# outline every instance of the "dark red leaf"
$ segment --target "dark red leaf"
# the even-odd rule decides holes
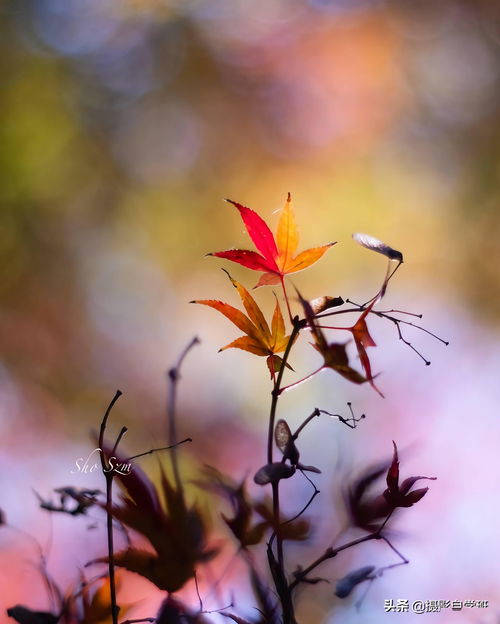
[[[395,493],[399,492],[399,464],[397,447],[395,442],[393,440],[394,450],[393,459],[391,464],[388,470],[386,479],[389,491]]]
[[[409,507],[420,500],[427,492],[429,488],[425,487],[426,488],[421,488],[413,491],[407,494],[404,498],[404,503],[399,506],[405,507]]]
[[[404,480],[401,484],[399,490],[401,494],[406,495],[415,483],[419,480],[436,480],[436,477],[414,476],[415,477],[410,477]]]

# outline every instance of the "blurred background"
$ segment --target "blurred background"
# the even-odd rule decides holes
[[[299,599],[300,623],[414,621],[417,615],[384,613],[384,600],[489,600],[489,608],[419,615],[417,621],[494,623],[500,621],[498,533],[500,471],[498,467],[500,259],[499,161],[500,143],[500,4],[486,0],[265,0],[20,0],[1,3],[1,172],[0,287],[1,501],[9,525],[1,530],[0,611],[18,602],[40,609],[48,608],[47,594],[37,570],[38,554],[29,533],[48,551],[48,568],[65,592],[77,582],[81,566],[104,551],[103,516],[81,520],[40,511],[33,489],[46,498],[59,486],[103,487],[97,475],[71,475],[76,460],[95,448],[89,436],[117,387],[125,393],[112,417],[111,434],[128,425],[126,447],[132,455],[166,440],[165,372],[194,334],[203,340],[186,362],[180,392],[179,431],[195,440],[182,454],[186,479],[194,479],[205,462],[242,479],[264,464],[270,382],[264,359],[234,350],[218,354],[217,349],[240,335],[237,329],[212,310],[187,304],[192,299],[216,298],[239,305],[221,266],[250,288],[258,274],[204,255],[210,251],[251,246],[236,210],[222,200],[226,196],[256,209],[272,226],[289,190],[293,196],[303,249],[335,240],[339,242],[313,268],[291,279],[309,299],[325,294],[365,300],[375,293],[385,272],[385,259],[354,244],[351,232],[368,232],[404,252],[405,262],[389,288],[387,306],[423,314],[423,325],[451,343],[448,347],[410,327],[405,335],[432,363],[429,367],[398,339],[395,326],[375,319],[369,326],[378,345],[370,354],[385,401],[367,386],[353,386],[329,370],[282,398],[279,414],[296,427],[315,406],[346,415],[348,401],[367,418],[353,432],[327,416],[310,425],[302,437],[302,459],[323,469],[316,481],[322,492],[308,511],[316,527],[309,542],[289,548],[290,569],[316,558],[346,523],[340,492],[362,468],[391,456],[393,438],[401,450],[401,474],[437,476],[424,500],[394,518],[395,542],[412,564],[387,573],[372,586],[359,612],[353,605],[360,592],[343,602],[333,596],[333,585],[308,586]],[[217,560],[199,580],[205,608],[216,609],[232,601],[249,618],[254,604],[236,564],[229,573]],[[395,555],[378,543],[345,553],[318,571],[334,581],[356,566],[393,564]],[[124,602],[134,603],[128,617],[153,616],[162,595],[135,575],[123,575]],[[285,511],[293,515],[311,493],[306,480],[286,483]],[[320,364],[305,339],[292,359],[297,379]],[[274,304],[271,287],[254,291],[259,304],[270,314]],[[225,536],[216,511],[211,513],[215,537]],[[235,546],[227,543],[220,560],[231,561]],[[141,464],[156,475],[157,459]],[[196,608],[194,587],[184,593]],[[213,581],[225,573],[217,593]]]

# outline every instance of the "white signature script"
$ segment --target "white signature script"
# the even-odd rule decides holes
[[[96,461],[96,457],[103,451],[99,448],[95,448],[88,456],[86,459],[82,457],[78,458],[75,462],[76,469],[69,470],[71,474],[84,473],[92,473],[96,471],[103,470],[104,473],[114,472],[123,475],[129,475],[132,469],[132,463],[118,462],[117,458],[113,456],[108,458],[107,463],[107,467],[103,469],[99,457],[99,462]]]

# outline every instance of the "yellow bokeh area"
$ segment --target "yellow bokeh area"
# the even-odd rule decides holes
[[[294,286],[309,300],[326,294],[364,302],[375,294],[386,272],[386,259],[355,244],[352,232],[367,232],[403,252],[405,261],[391,282],[384,305],[424,316],[407,318],[450,342],[449,346],[409,325],[403,335],[424,357],[398,339],[397,327],[376,317],[369,326],[378,347],[370,350],[371,364],[386,398],[327,371],[282,396],[278,415],[297,427],[315,407],[347,415],[347,402],[366,417],[353,432],[327,416],[307,426],[301,449],[304,461],[322,468],[317,484],[322,493],[307,512],[316,528],[307,543],[289,547],[290,571],[316,558],[346,526],[342,492],[362,468],[391,456],[393,439],[400,447],[402,475],[423,474],[438,477],[421,503],[394,517],[394,534],[411,563],[377,578],[357,612],[363,586],[345,601],[334,596],[334,582],[356,566],[394,564],[392,553],[374,544],[344,554],[317,571],[331,582],[304,587],[298,598],[299,623],[354,622],[378,623],[412,616],[384,611],[384,600],[489,600],[489,608],[423,615],[424,620],[493,623],[500,607],[495,523],[500,510],[498,495],[500,251],[500,7],[485,0],[71,0],[26,0],[1,4],[0,233],[0,409],[2,508],[9,524],[0,528],[0,557],[13,573],[0,580],[0,611],[18,603],[43,611],[50,607],[32,538],[50,546],[47,567],[64,594],[79,581],[84,564],[106,552],[103,515],[93,511],[86,520],[41,511],[34,490],[45,498],[60,486],[103,487],[98,475],[71,474],[76,459],[93,451],[91,436],[117,387],[125,393],[113,415],[112,434],[125,424],[129,429],[124,444],[131,454],[167,444],[165,372],[195,334],[202,340],[185,361],[179,389],[178,434],[194,441],[178,452],[190,497],[200,499],[214,540],[223,544],[221,558],[200,569],[199,588],[205,609],[216,610],[232,601],[244,618],[256,617],[244,564],[232,564],[235,547],[220,520],[223,503],[195,486],[202,464],[209,464],[237,479],[250,478],[264,462],[271,386],[264,358],[235,350],[216,352],[241,334],[215,311],[188,302],[215,298],[242,307],[222,267],[251,290],[260,274],[207,254],[225,249],[255,249],[230,198],[256,210],[275,231],[279,213],[290,191],[300,234],[299,250],[337,242],[317,264],[288,278],[292,307],[299,312]],[[154,616],[163,596],[151,584],[130,573],[123,573],[120,590],[129,618]],[[304,337],[294,352],[286,383],[293,383],[322,364]],[[286,512],[291,516],[311,496],[306,479],[283,487]],[[269,320],[281,288],[264,287],[251,292]],[[158,457],[144,459],[142,466],[158,483]],[[197,610],[196,588],[190,584],[181,597]],[[348,344],[353,367],[360,367],[353,344]],[[255,550],[265,576],[266,551]],[[228,621],[214,613],[209,621]]]

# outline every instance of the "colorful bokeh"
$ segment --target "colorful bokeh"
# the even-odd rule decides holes
[[[221,556],[200,570],[199,587],[205,609],[216,610],[232,601],[245,617],[252,617],[253,597],[213,500],[193,485],[203,464],[213,465],[237,479],[251,475],[264,463],[270,393],[269,374],[263,359],[235,350],[216,352],[240,334],[212,310],[187,304],[190,300],[215,298],[239,305],[222,266],[250,289],[257,275],[205,253],[249,246],[238,212],[222,198],[229,197],[255,209],[273,226],[288,192],[292,193],[303,248],[339,241],[315,266],[291,278],[304,296],[339,295],[358,301],[374,295],[385,273],[385,259],[354,244],[351,232],[367,232],[403,251],[406,260],[391,283],[384,305],[423,314],[422,324],[451,344],[408,326],[404,337],[433,363],[429,366],[399,339],[396,326],[375,318],[372,333],[378,346],[370,354],[384,400],[367,385],[355,386],[328,370],[283,396],[279,415],[297,427],[315,406],[346,415],[347,401],[365,418],[353,432],[327,416],[311,424],[301,439],[304,462],[317,464],[323,472],[315,480],[321,492],[308,511],[316,527],[309,542],[288,549],[290,569],[315,559],[346,525],[342,491],[365,466],[391,457],[393,439],[400,447],[402,475],[422,474],[438,477],[421,503],[393,518],[394,541],[412,563],[387,572],[372,585],[359,610],[354,606],[362,591],[343,601],[334,596],[334,581],[356,566],[394,564],[394,554],[378,542],[345,552],[318,571],[333,582],[303,588],[298,598],[300,624],[403,621],[494,624],[500,620],[499,561],[497,549],[500,342],[500,5],[484,0],[8,0],[0,7],[2,72],[0,282],[1,507],[9,524],[0,528],[0,612],[18,602],[42,610],[50,607],[39,565],[38,541],[47,555],[47,567],[64,592],[78,582],[85,563],[105,552],[104,518],[97,510],[84,519],[42,511],[33,490],[46,499],[60,486],[103,487],[100,473],[72,474],[76,459],[93,451],[92,432],[117,387],[124,392],[110,426],[115,435],[123,423],[130,429],[123,443],[131,454],[167,443],[165,372],[195,334],[202,340],[186,361],[179,391],[179,435],[194,440],[179,453],[191,496],[199,498],[210,516],[213,539],[224,544]],[[124,573],[120,590],[130,618],[154,616],[163,595],[138,575]],[[384,600],[489,600],[489,607],[419,614],[384,612]],[[284,511],[292,515],[310,496],[310,484],[299,479],[283,486]],[[297,379],[320,364],[305,339],[293,359]],[[271,287],[253,293],[268,315],[275,305]],[[182,594],[195,609],[199,602],[193,583]],[[158,456],[140,464],[156,479]],[[84,571],[88,576],[104,570],[95,566]]]

